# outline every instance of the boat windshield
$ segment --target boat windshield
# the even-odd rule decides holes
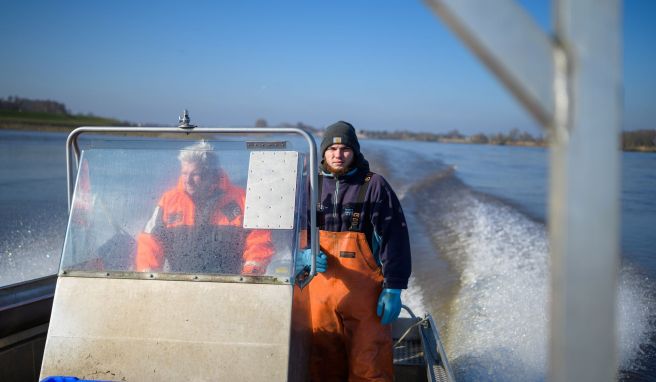
[[[305,227],[306,196],[303,164],[307,154],[283,148],[273,149],[248,143],[190,142],[181,143],[179,148],[152,149],[124,148],[89,148],[82,151],[64,246],[60,274],[93,273],[120,274],[124,277],[144,278],[144,272],[150,275],[182,274],[275,276],[291,277],[292,261],[300,235],[299,227]]]

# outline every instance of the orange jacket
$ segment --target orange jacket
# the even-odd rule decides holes
[[[169,260],[169,266],[175,264],[170,271],[187,273],[198,272],[230,274],[243,273],[260,275],[264,273],[274,251],[271,241],[271,233],[267,230],[252,230],[243,228],[243,216],[245,201],[245,193],[243,189],[231,183],[225,173],[220,172],[219,181],[214,188],[203,209],[197,209],[196,203],[184,190],[184,185],[181,178],[176,187],[168,191],[162,196],[154,213],[143,232],[137,237],[136,271],[161,270],[165,259]]]

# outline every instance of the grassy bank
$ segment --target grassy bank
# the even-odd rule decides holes
[[[71,115],[50,113],[38,112],[28,112],[5,110],[0,110],[0,129],[7,129],[41,130],[54,131],[68,131],[81,126],[125,126],[130,124],[128,122],[120,121],[116,119],[85,115]]]

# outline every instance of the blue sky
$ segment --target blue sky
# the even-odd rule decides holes
[[[467,134],[505,131],[516,128],[534,133],[541,132],[534,120],[421,1],[300,1],[282,2],[260,1],[163,1],[153,2],[119,1],[4,1],[0,15],[0,34],[4,43],[0,66],[0,97],[15,96],[62,101],[75,113],[91,113],[135,122],[173,124],[184,107],[190,110],[192,121],[203,126],[252,126],[257,118],[264,118],[271,124],[300,122],[321,128],[339,119],[350,121],[359,129],[446,132],[455,128]],[[624,129],[654,128],[656,76],[650,70],[656,62],[656,2],[649,0],[626,0],[624,6]],[[550,29],[550,2],[528,0],[520,2],[544,29]]]

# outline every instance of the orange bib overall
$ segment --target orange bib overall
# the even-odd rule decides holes
[[[383,277],[380,269],[374,259],[364,233],[351,231],[343,232],[334,232],[320,230],[320,248],[328,257],[327,272],[317,274],[308,286],[311,301],[312,345],[310,371],[311,381],[393,381],[393,363],[391,325],[382,325],[376,313],[377,300],[382,290]]]

